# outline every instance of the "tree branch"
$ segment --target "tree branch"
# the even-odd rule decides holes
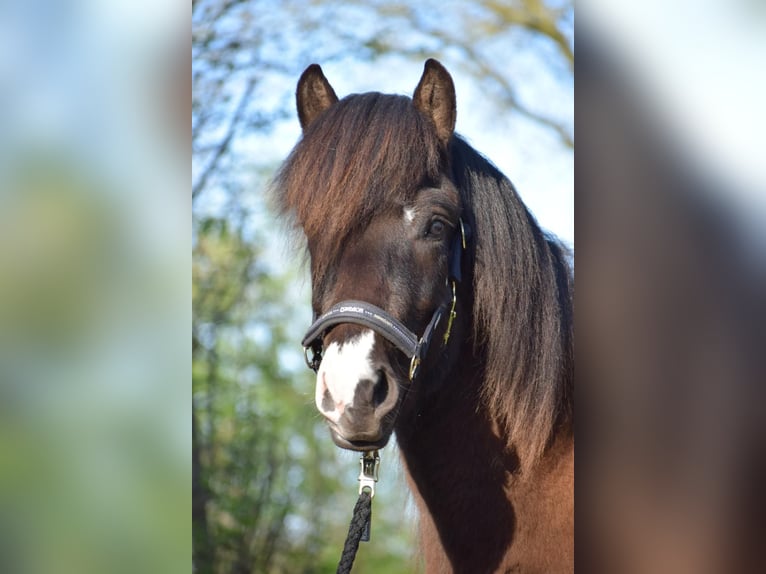
[[[211,159],[205,167],[197,180],[192,186],[192,200],[194,201],[205,187],[211,174],[215,171],[222,157],[226,154],[230,147],[256,85],[256,78],[250,78],[236,109],[232,117],[225,135],[218,146]]]

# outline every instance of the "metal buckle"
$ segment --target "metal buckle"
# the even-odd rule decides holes
[[[369,489],[370,497],[373,498],[375,493],[375,484],[378,480],[380,461],[380,457],[377,450],[365,452],[360,458],[360,473],[358,479],[360,484],[359,489],[359,495],[366,489]]]
[[[322,358],[321,350],[317,351],[312,345],[308,347],[304,347],[304,355],[305,361],[308,367],[316,373],[318,369],[321,364]],[[309,350],[313,353],[312,359],[309,359]]]

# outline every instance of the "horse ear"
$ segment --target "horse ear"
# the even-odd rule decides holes
[[[432,120],[436,128],[438,136],[446,145],[454,131],[456,119],[456,101],[454,83],[449,73],[439,62],[433,59],[429,59],[425,62],[423,74],[413,96],[413,101],[416,108]]]
[[[338,101],[337,95],[323,74],[321,67],[317,64],[311,64],[303,73],[298,82],[296,94],[297,108],[300,124],[304,131],[321,113]]]

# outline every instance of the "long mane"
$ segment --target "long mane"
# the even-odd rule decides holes
[[[573,414],[573,328],[572,312],[573,276],[569,254],[562,244],[542,231],[533,216],[524,205],[510,181],[499,170],[459,137],[454,137],[451,146],[452,170],[464,207],[473,219],[474,235],[474,310],[473,326],[476,351],[486,356],[487,363],[482,397],[489,414],[505,432],[509,446],[515,447],[524,468],[540,458],[557,425],[571,425]]]

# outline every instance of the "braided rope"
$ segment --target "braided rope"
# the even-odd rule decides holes
[[[366,488],[360,495],[355,505],[352,518],[342,554],[337,570],[337,574],[349,574],[353,565],[354,560],[361,540],[369,540],[369,528],[371,516],[371,494]]]

